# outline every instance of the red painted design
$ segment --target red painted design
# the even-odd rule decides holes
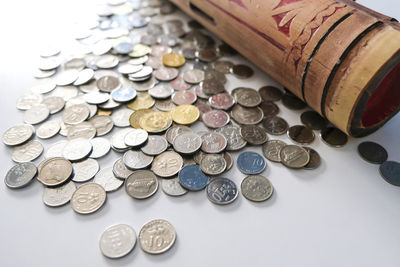
[[[234,3],[243,8],[247,10],[249,9],[243,4],[244,3],[240,0],[230,0],[228,1]]]
[[[283,33],[288,37],[290,36],[289,32],[290,30],[290,26],[293,19],[290,19],[285,25],[281,26],[279,26],[282,20],[287,14],[287,12],[285,12],[274,16],[272,16],[276,22],[277,24],[278,30]]]

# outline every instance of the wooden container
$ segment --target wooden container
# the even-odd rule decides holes
[[[175,4],[270,75],[343,131],[352,136],[364,136],[375,131],[400,110],[400,26],[394,19],[380,14],[349,0],[189,0],[170,0]]]

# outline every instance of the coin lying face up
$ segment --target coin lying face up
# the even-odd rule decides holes
[[[176,233],[174,228],[171,223],[165,220],[161,219],[157,219],[149,222],[144,225],[140,231],[139,236],[139,242],[141,247],[144,252],[151,254],[159,254],[163,253],[167,251],[172,247],[175,242],[176,238]]]
[[[133,249],[136,243],[136,233],[133,228],[128,225],[124,224],[119,224],[111,226],[105,230],[101,236],[99,244],[100,249],[104,256],[114,259],[120,258],[130,253]]]

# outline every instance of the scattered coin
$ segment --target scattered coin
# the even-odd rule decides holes
[[[27,93],[22,96],[18,98],[16,105],[17,109],[24,110],[28,110],[34,106],[39,104],[43,101],[43,97],[41,94],[31,93]]]
[[[124,139],[127,134],[132,130],[128,128],[129,129],[123,129],[118,131],[112,136],[111,141],[111,145],[113,149],[118,151],[120,152],[124,152],[130,147],[126,145]]]
[[[117,190],[122,186],[123,182],[123,180],[121,180],[115,177],[113,172],[113,168],[112,167],[108,167],[108,168],[101,169],[95,176],[93,180],[93,182],[98,184],[102,186],[106,192],[112,192]]]
[[[16,189],[24,187],[28,185],[33,179],[36,175],[37,173],[37,169],[36,165],[30,162],[25,162],[27,163],[20,163],[12,167],[7,173],[4,180],[7,187],[12,189]]]
[[[268,200],[272,195],[273,191],[273,187],[269,180],[263,176],[259,175],[249,175],[242,181],[241,186],[241,191],[244,197],[251,201],[258,202],[260,202]]]
[[[174,90],[168,85],[163,84],[159,84],[152,88],[148,91],[151,96],[158,99],[162,99],[169,98],[174,92]]]
[[[243,125],[240,130],[240,134],[249,144],[254,145],[260,145],[264,143],[268,140],[268,137],[266,131],[260,127],[255,125]]]
[[[10,146],[14,146],[19,145],[24,143],[32,137],[34,133],[34,129],[31,125],[25,124],[21,125],[14,126],[6,130],[2,138],[3,143]]]
[[[92,145],[92,151],[89,156],[91,158],[95,159],[100,158],[104,156],[109,152],[111,147],[110,143],[107,139],[99,137],[96,138],[92,139],[91,138],[90,142]]]
[[[146,131],[150,133],[158,133],[163,132],[168,129],[171,125],[172,123],[172,119],[169,113],[165,112],[156,111],[152,111],[144,114],[140,117],[139,122],[140,127]]]
[[[240,134],[240,128],[236,126],[232,125],[226,125],[226,126],[219,128],[216,129],[216,132],[223,134],[226,138],[227,139],[227,143],[226,150],[230,151],[234,151],[239,150],[246,146],[247,142]]]
[[[379,168],[379,171],[384,180],[391,184],[396,186],[400,186],[400,164],[399,162],[391,161],[386,161],[382,163]]]
[[[328,127],[320,131],[320,136],[323,142],[329,145],[330,146],[336,147],[340,147],[344,146],[347,142],[348,138],[347,135],[338,129],[334,127]]]
[[[75,138],[77,139],[70,140],[65,146],[63,150],[63,157],[69,160],[73,161],[77,161],[87,157],[91,152],[92,150],[92,145],[89,140],[82,138]]]
[[[196,103],[197,98],[196,94],[188,90],[180,90],[182,91],[175,92],[172,96],[172,101],[177,105],[189,105],[194,103],[195,101]]]
[[[162,60],[164,65],[168,67],[180,67],[185,64],[186,60],[185,59],[182,55],[174,53],[171,53],[163,55]]]
[[[306,111],[302,113],[300,117],[301,118],[301,122],[307,127],[313,130],[321,130],[325,128],[327,126],[328,122],[328,121],[315,111]]]
[[[37,178],[40,182],[46,186],[57,186],[62,184],[70,178],[73,170],[72,164],[68,160],[61,158],[52,158],[47,160],[39,170],[39,173]]]
[[[95,137],[96,135],[96,129],[93,125],[92,123],[84,121],[78,124],[70,126],[67,131],[67,138],[70,140],[78,138],[91,139]]]
[[[195,122],[199,118],[200,114],[200,112],[198,108],[192,105],[181,105],[179,106],[178,106],[172,110],[171,109],[171,114],[173,121],[179,124],[185,125],[189,125]]]
[[[194,133],[188,132],[187,133],[183,133],[175,137],[173,141],[173,146],[175,150],[179,153],[186,154],[192,154],[199,150],[202,144],[202,141],[200,136]]]
[[[121,87],[121,83],[119,79],[116,77],[109,75],[108,76],[104,76],[97,80],[96,84],[98,89],[103,92],[105,92],[109,93],[116,89],[120,88]]]
[[[190,84],[197,84],[203,81],[204,79],[204,71],[196,69],[191,69],[193,70],[186,71],[183,75],[183,77],[184,81]]]
[[[264,101],[280,101],[283,95],[283,91],[273,86],[262,86],[258,91],[261,97]]]
[[[106,229],[101,236],[99,243],[100,249],[104,256],[109,257],[107,258],[115,259],[123,257],[130,253],[133,249],[136,243],[136,233],[133,228],[128,225],[124,224],[117,224],[119,225],[114,225]]]
[[[139,235],[139,239],[140,245],[143,251],[150,254],[160,254],[165,252],[169,250],[173,245],[175,241],[176,237],[176,233],[174,228],[171,223],[165,220],[157,219],[158,220],[153,220],[145,224],[140,231]]]
[[[62,157],[63,157],[63,150],[65,146],[68,142],[69,141],[63,140],[58,142],[57,142],[51,145],[47,150],[45,156],[45,158]]]
[[[81,186],[76,190],[72,196],[71,201],[71,205],[73,210],[79,214],[90,214],[95,212],[101,208],[104,204],[106,200],[106,192],[102,186],[98,184],[94,183],[86,183]]]
[[[147,143],[143,146],[141,148],[142,152],[148,155],[155,156],[160,154],[166,150],[168,146],[168,142],[167,141],[164,137],[157,135],[150,135],[149,137],[148,135]]]
[[[191,85],[185,82],[182,76],[178,76],[176,79],[172,80],[169,84],[174,90],[186,90],[190,88],[191,86]]]
[[[136,199],[143,199],[148,198],[155,194],[158,188],[158,181],[156,176],[151,171],[147,170],[139,170],[134,172],[126,179],[125,184],[125,189],[128,195]]]
[[[95,127],[96,131],[96,136],[103,136],[107,134],[113,129],[114,123],[111,117],[107,115],[97,115],[93,117],[88,121]]]
[[[49,120],[51,121],[47,121],[40,125],[40,126],[37,130],[36,134],[39,138],[43,139],[47,139],[52,137],[56,135],[60,130],[61,129],[60,124],[58,121],[54,120]]]
[[[110,95],[107,93],[103,93],[98,91],[94,91],[88,93],[83,96],[84,99],[88,104],[92,104],[96,105],[105,103],[110,100]]]
[[[154,105],[155,101],[148,93],[137,93],[136,99],[132,102],[126,105],[128,108],[136,111],[142,109],[148,109],[152,107]]]
[[[89,108],[84,104],[76,104],[78,105],[73,105],[65,109],[62,115],[62,120],[64,123],[72,125],[80,123],[84,121],[89,117],[90,113]]]
[[[73,182],[86,182],[90,180],[96,175],[100,168],[99,164],[96,160],[92,159],[88,159],[78,162],[72,163],[74,174],[72,178]]]
[[[288,130],[288,136],[295,142],[301,144],[309,144],[314,140],[315,136],[312,130],[302,125],[294,125],[296,126],[291,126]]]
[[[72,196],[76,189],[76,188],[75,184],[71,181],[66,184],[59,187],[51,188],[48,187],[44,188],[43,195],[42,199],[44,204],[50,207],[59,207],[64,205],[70,202]]]
[[[178,70],[174,68],[162,67],[158,69],[154,72],[154,74],[155,78],[160,81],[169,81],[173,80],[178,76],[179,72]]]
[[[208,199],[213,203],[220,205],[224,205],[232,203],[237,197],[238,195],[238,191],[236,186],[234,182],[226,178],[213,178],[209,184],[208,185],[206,190]]]
[[[178,177],[174,177],[176,178],[166,179],[162,179],[161,182],[161,187],[164,193],[165,193],[170,196],[181,196],[187,193],[188,191],[184,188],[181,185]]]
[[[112,113],[111,117],[113,121],[115,126],[120,127],[126,127],[130,126],[129,119],[129,118],[132,114],[134,111],[130,109],[124,108],[122,108]]]
[[[263,157],[257,153],[255,152],[243,152],[238,156],[237,161],[237,165],[240,171],[245,174],[258,174],[262,172],[263,172],[266,167],[266,163]]]
[[[202,142],[201,149],[203,151],[207,153],[219,153],[223,151],[226,148],[227,144],[227,140],[223,134],[216,132],[208,132],[206,133],[201,135]]]
[[[34,125],[42,122],[46,120],[50,114],[50,112],[46,105],[42,104],[39,104],[32,106],[30,109],[26,110],[24,114],[23,119],[25,123]]]
[[[136,151],[130,150],[126,152],[125,152],[123,156],[123,160],[125,165],[130,169],[134,170],[138,169],[142,169],[148,167],[152,162],[154,157],[153,156],[149,156],[140,151]]]
[[[63,98],[58,96],[49,96],[41,102],[42,104],[46,105],[49,110],[50,114],[54,114],[60,111],[64,108],[65,102]]]
[[[303,147],[309,154],[310,158],[309,162],[302,168],[310,170],[316,168],[320,165],[321,161],[321,158],[317,151],[309,147]]]
[[[202,93],[206,94],[207,95],[212,95],[225,92],[225,88],[224,83],[219,80],[216,78],[210,78],[206,79],[200,84]]]
[[[226,168],[227,165],[223,155],[219,154],[205,154],[200,163],[200,167],[203,172],[208,175],[218,175],[224,172]]]
[[[228,110],[229,109],[234,105],[235,101],[233,97],[230,94],[226,93],[221,93],[213,95],[209,99],[209,103],[213,108],[218,109]]]
[[[284,142],[279,140],[269,140],[263,145],[262,150],[264,157],[265,157],[269,160],[275,162],[281,162],[280,153],[281,149],[285,146],[288,145]]]
[[[231,73],[233,73],[237,78],[244,79],[250,78],[254,73],[254,72],[250,67],[246,65],[238,64],[239,65],[234,65],[231,69]]]
[[[358,145],[358,150],[359,154],[362,158],[368,162],[375,164],[381,164],[387,160],[388,156],[388,154],[385,148],[384,148],[380,145],[374,142],[368,141],[364,142],[363,142]]]
[[[240,105],[234,105],[232,109],[230,114],[233,119],[239,124],[245,125],[249,125],[258,124],[262,120],[264,116],[263,112],[259,107],[249,108],[243,107]]]
[[[289,109],[294,110],[299,110],[304,109],[307,105],[296,96],[287,93],[282,96],[282,101],[283,105]]]
[[[279,112],[280,111],[278,106],[274,103],[271,101],[263,101],[259,106],[262,110],[264,114],[264,117],[273,116],[277,115]]]
[[[287,131],[289,127],[288,123],[282,118],[277,116],[271,116],[264,118],[262,122],[262,125],[265,129],[268,134],[275,135],[281,135],[287,132]]]
[[[164,100],[156,100],[155,102],[155,106],[158,110],[163,111],[170,111],[177,106],[172,102],[172,100],[171,99],[168,99]]]
[[[123,160],[123,158],[120,158],[114,162],[113,167],[113,172],[115,176],[116,177],[120,179],[127,179],[134,171],[128,169],[124,163]]]
[[[180,184],[186,189],[192,191],[198,191],[204,189],[207,185],[209,181],[209,177],[208,177],[201,171],[199,166],[197,165],[187,165],[180,170],[178,176]]]
[[[222,110],[212,110],[207,112],[202,115],[202,120],[205,125],[210,128],[219,128],[224,126],[228,124],[230,120],[230,118],[229,114]]]
[[[176,175],[181,169],[183,165],[183,158],[177,153],[173,151],[166,151],[157,156],[154,160],[151,168],[153,172],[157,175],[161,177],[170,177]]]
[[[280,152],[281,163],[287,167],[295,169],[302,168],[308,164],[310,160],[310,156],[306,149],[303,148],[295,145],[288,145],[284,147],[283,147]]]
[[[145,131],[141,129],[130,129],[127,133],[124,138],[124,143],[128,146],[136,147],[141,145],[145,143],[148,139],[148,133]]]
[[[14,146],[12,154],[12,160],[17,163],[33,161],[41,155],[43,151],[44,150],[42,145],[39,141],[33,140],[22,145],[16,146]]]
[[[262,99],[258,92],[256,90],[249,88],[243,87],[239,87],[241,88],[237,88],[232,91],[232,94],[235,99],[237,103],[245,107],[255,107],[259,105],[261,103]]]

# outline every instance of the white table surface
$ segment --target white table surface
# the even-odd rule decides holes
[[[323,159],[322,165],[315,171],[295,171],[270,162],[263,174],[270,179],[275,189],[271,199],[263,203],[253,203],[245,199],[241,194],[233,204],[226,206],[217,206],[208,201],[204,191],[189,194],[178,198],[168,197],[160,190],[150,199],[139,201],[129,198],[123,188],[116,192],[108,194],[108,200],[104,208],[93,215],[83,216],[76,214],[69,205],[58,208],[48,208],[42,202],[43,186],[36,181],[24,189],[10,190],[0,183],[0,266],[60,266],[267,266],[345,267],[368,266],[398,267],[400,263],[400,188],[388,184],[380,177],[377,165],[367,163],[358,156],[356,148],[361,141],[370,140],[378,142],[388,150],[390,160],[400,161],[400,114],[378,131],[363,139],[351,139],[345,147],[338,149],[330,148],[317,138],[311,146],[319,152]],[[71,22],[89,15],[97,1],[57,1],[43,0],[33,1],[24,0],[2,2],[1,30],[0,69],[1,110],[0,127],[1,134],[10,126],[22,123],[22,112],[15,108],[16,99],[31,87],[39,49],[48,41],[62,40],[71,34]],[[119,223],[128,223],[138,232],[143,224],[154,218],[166,218],[176,227],[177,241],[170,251],[162,255],[154,256],[144,253],[138,245],[130,255],[118,260],[109,260],[101,255],[98,245],[99,237],[107,226]],[[400,2],[393,0],[360,0],[359,2],[391,16],[400,17]],[[231,77],[226,87],[230,90],[241,85],[256,88],[269,84],[275,84],[268,76],[257,70],[256,76],[244,82]],[[4,145],[0,145],[1,178],[12,165],[11,150]],[[299,113],[288,110],[279,103],[281,114],[292,125],[300,123]],[[225,176],[231,178],[238,186],[245,176],[234,166]],[[99,160],[102,167],[109,167],[119,154],[111,152],[108,156]],[[59,136],[43,143],[45,147],[63,138]],[[193,128],[200,130],[204,126],[199,123]],[[250,149],[261,153],[260,146]],[[285,135],[278,138],[290,142]],[[241,62],[238,56],[232,61]]]

